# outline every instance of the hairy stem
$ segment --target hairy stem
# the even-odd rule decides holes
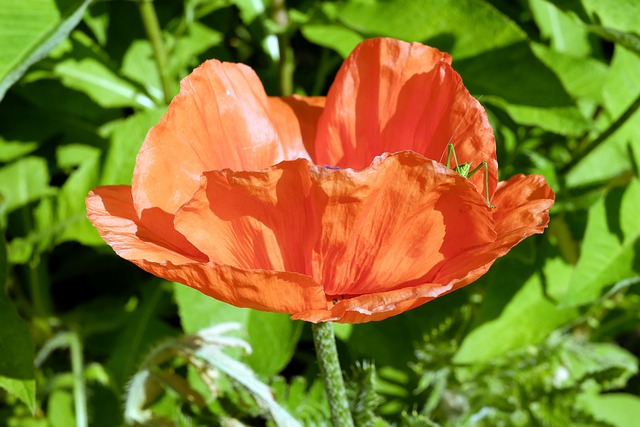
[[[333,326],[332,322],[325,322],[312,325],[313,334],[315,347],[321,375],[323,379],[331,410],[333,425],[336,427],[353,427],[354,423],[351,415],[347,398],[345,386],[338,357]]]

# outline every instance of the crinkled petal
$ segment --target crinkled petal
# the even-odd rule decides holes
[[[447,283],[455,280],[453,291],[474,281],[485,273],[496,259],[503,256],[516,245],[524,239],[534,234],[542,234],[549,221],[549,209],[553,206],[555,195],[542,176],[538,175],[516,175],[506,181],[500,182],[493,201],[497,207],[493,212],[497,236],[496,240],[483,251],[474,251],[449,259],[439,272],[435,279],[438,283]]]
[[[485,160],[489,169],[489,191],[492,195],[497,183],[497,167],[494,136],[483,107],[471,96],[462,83],[460,76],[451,68],[449,55],[418,43],[408,43],[392,39],[381,38],[367,40],[357,46],[341,67],[327,97],[325,111],[320,119],[315,147],[315,163],[360,169],[367,166],[375,156],[388,152],[411,150],[435,160],[446,161],[448,143],[453,142],[459,163],[470,163],[473,169]],[[486,194],[484,170],[471,178],[481,194]]]
[[[431,277],[443,261],[459,253],[482,246],[495,240],[490,208],[469,182],[438,163],[411,152],[402,152],[377,158],[370,167],[360,172],[345,170],[325,174],[317,184],[328,197],[322,208],[321,224],[322,238],[316,246],[314,256],[314,277],[323,284],[328,295],[356,295],[381,292],[431,281]]]
[[[233,305],[261,310],[288,313],[292,313],[302,309],[313,310],[327,306],[322,287],[309,277],[289,272],[255,271],[243,270],[228,266],[209,262],[207,256],[197,250],[169,225],[161,236],[154,235],[138,218],[133,205],[130,187],[124,186],[97,187],[87,198],[88,217],[96,227],[105,241],[115,250],[117,254],[156,276],[188,285],[210,296]]]
[[[340,323],[362,323],[382,320],[409,310],[419,306],[451,291],[453,286],[433,283],[426,284],[371,294],[367,294],[344,299],[336,298],[332,307],[322,310],[315,310],[301,311],[293,315],[291,319],[308,321],[315,323],[329,321]]]
[[[495,241],[483,247],[461,252],[442,263],[442,268],[432,277],[433,283],[425,283],[390,291],[357,296],[350,298],[336,297],[334,306],[326,309],[295,313],[293,318],[312,322],[329,321],[344,323],[357,323],[382,320],[419,306],[429,301],[473,282],[486,273],[496,259],[502,256],[523,239],[537,233],[542,233],[549,220],[548,212],[554,201],[554,194],[541,175],[526,176],[519,175],[499,184],[494,200],[498,206],[493,212],[497,237]]]
[[[304,160],[283,162],[265,171],[255,172],[212,171],[204,174],[201,190],[176,215],[175,227],[214,262],[245,269],[285,270],[307,275],[323,285],[328,301],[335,295],[359,295],[386,291],[428,282],[430,277],[448,257],[495,241],[490,209],[470,182],[438,163],[411,152],[402,152],[377,158],[371,166],[361,171],[332,169],[311,165]]]
[[[182,81],[180,93],[173,99],[165,116],[149,132],[138,156],[133,179],[133,193],[136,210],[139,214],[145,209],[153,207],[172,214],[183,204],[189,200],[197,189],[202,171],[227,168],[237,170],[260,170],[287,158],[309,157],[300,137],[288,134],[280,136],[274,121],[282,122],[281,118],[274,118],[280,111],[273,112],[260,80],[252,69],[244,65],[210,60],[201,65]],[[296,120],[295,114],[287,114],[287,120]]]

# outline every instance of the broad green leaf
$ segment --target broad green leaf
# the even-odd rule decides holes
[[[549,298],[546,293],[553,295],[564,289],[569,279],[572,267],[566,264],[559,258],[549,258],[542,272],[537,272],[530,276],[519,290],[507,300],[507,304],[497,318],[489,320],[474,329],[466,336],[454,358],[457,363],[467,363],[486,362],[509,351],[529,345],[539,344],[547,337],[549,333],[576,316],[576,311],[572,309],[559,309]],[[523,269],[515,267],[511,269],[506,269],[494,274],[497,280],[492,281],[486,296],[486,304],[492,304],[492,292],[501,299],[506,287],[515,286],[514,279],[523,275]]]
[[[125,119],[107,124],[102,131],[110,140],[103,166],[100,184],[105,185],[114,185],[118,184],[131,185],[137,155],[146,135],[151,127],[157,124],[166,109],[154,109],[140,112],[139,112]]]
[[[162,85],[157,65],[155,61],[152,46],[148,40],[134,40],[127,50],[124,56],[121,69],[122,74],[143,86],[147,92],[155,98],[158,102],[162,102],[164,96],[162,90]],[[176,83],[176,93],[179,90]]]
[[[0,387],[18,398],[27,405],[33,414],[36,407],[35,382],[35,376],[33,364],[34,356],[34,346],[28,326],[18,315],[5,290],[5,285],[7,274],[7,256],[4,237],[0,235],[0,326],[0,378]]]
[[[637,137],[640,132],[640,111],[636,111],[619,129],[603,142],[579,163],[570,170],[566,177],[567,186],[574,187],[610,180],[633,168],[633,163],[629,154],[629,144],[640,148],[640,141]],[[640,75],[640,58],[623,48],[616,47],[609,71],[603,87],[603,99],[607,114],[597,123],[598,129],[596,134],[593,138],[602,133],[627,110],[640,94],[640,87],[637,83],[637,75]]]
[[[613,137],[606,140],[596,148],[571,169],[565,176],[566,185],[570,188],[585,186],[596,183],[605,183],[613,179],[626,171],[630,170],[632,166],[629,155],[628,148],[628,142],[621,138],[617,137]]]
[[[338,9],[338,19],[348,27],[368,36],[377,35],[389,36],[410,41],[425,41],[434,46],[451,53],[457,59],[469,57],[501,47],[507,46],[526,39],[525,33],[511,20],[485,1],[477,0],[421,0],[417,1],[409,0],[383,1],[367,0],[351,0]]]
[[[610,72],[604,88],[604,101],[606,108],[610,115],[611,121],[618,119],[640,95],[640,85],[638,85],[638,75],[640,75],[640,56],[634,54],[623,48],[616,46],[610,68]],[[636,111],[616,133],[612,137],[620,138],[624,140],[629,141],[633,144],[640,144],[637,135],[640,134],[640,111]]]
[[[553,132],[565,135],[579,135],[589,129],[590,123],[581,114],[574,101],[553,71],[546,66],[534,53],[529,43],[521,42],[509,46],[497,48],[472,57],[456,61],[454,56],[453,66],[462,75],[465,85],[472,93],[484,96],[482,101],[502,107],[516,122],[526,125],[534,125]]]
[[[638,370],[638,361],[632,354],[616,345],[608,343],[578,343],[568,341],[561,355],[562,362],[567,371],[566,375],[562,378],[558,378],[556,383],[559,388],[574,387],[590,378],[597,379],[602,390],[607,390],[621,388],[625,386],[630,377],[636,374]]]
[[[89,191],[96,186],[98,178],[98,168],[100,156],[100,149],[91,146],[75,144],[71,144],[58,147],[57,154],[58,167],[65,171],[71,171],[69,176],[60,190],[57,199],[57,223],[55,227],[59,229],[56,238],[57,243],[70,240],[74,240],[87,245],[100,244],[102,240],[95,229],[86,217],[85,199]]]
[[[570,95],[574,98],[587,98],[594,101],[602,101],[603,97],[603,90],[608,74],[608,67],[602,62],[589,57],[587,58],[580,58],[570,54],[561,53],[553,50],[543,45],[535,43],[531,43],[531,47],[534,53],[548,68],[552,70]]]
[[[281,371],[291,359],[295,350],[304,323],[291,321],[288,315],[275,313],[262,312],[244,308],[238,308],[216,300],[186,286],[175,284],[175,295],[183,328],[188,333],[193,333],[217,323],[227,322],[231,321],[240,323],[244,328],[247,335],[242,337],[251,345],[253,352],[244,359],[257,373],[266,377],[271,376]]]
[[[638,22],[640,22],[640,3],[636,0],[609,0],[605,1],[599,0],[582,0],[585,9],[591,18],[591,22],[596,23],[622,31],[631,32],[638,32]]]
[[[10,212],[15,209],[42,197],[54,194],[55,190],[49,186],[49,173],[46,160],[36,157],[26,157],[0,168],[0,192],[3,196],[6,204],[5,208],[6,212]]]
[[[615,188],[590,208],[587,227],[582,245],[581,255],[576,266],[570,282],[570,287],[562,302],[566,305],[575,306],[591,302],[601,297],[604,290],[611,286],[624,280],[640,276],[640,266],[637,253],[640,248],[640,222],[637,215],[640,210],[640,182],[634,178],[626,188]]]
[[[169,66],[174,75],[185,76],[195,68],[200,65],[198,57],[213,47],[221,44],[224,39],[224,34],[196,21],[187,27],[187,31],[175,40],[170,50]]]
[[[580,57],[588,57],[591,52],[591,46],[588,39],[589,35],[588,32],[581,23],[559,8],[548,1],[542,0],[530,0],[528,3],[534,18],[540,30],[541,39],[550,40],[550,46],[554,51],[566,53],[575,58]],[[589,68],[584,68],[585,72]]]
[[[640,397],[631,394],[621,393],[609,393],[607,394],[586,394],[579,397],[579,405],[594,416],[598,420],[606,422],[615,427],[636,427],[638,423],[638,414],[640,414]]]
[[[32,64],[43,58],[62,40],[67,36],[80,21],[91,0],[0,0],[0,66],[0,101],[8,89],[20,78]]]
[[[47,417],[50,423],[51,427],[66,427],[76,425],[76,422],[74,412],[74,403],[72,394],[68,391],[60,389],[56,389],[50,394],[48,401],[48,406]]]
[[[65,86],[87,94],[91,99],[99,105],[106,108],[123,107],[152,108],[156,107],[156,102],[143,91],[140,86],[122,75],[108,63],[106,56],[92,40],[83,33],[77,31],[72,34],[70,41],[52,53],[52,58],[43,64],[51,67],[53,76],[60,79]]]
[[[356,32],[343,26],[330,24],[326,25],[322,24],[309,24],[302,27],[301,32],[306,39],[318,45],[333,49],[345,58],[349,55],[356,45],[362,41],[363,37]]]
[[[91,31],[100,46],[106,46],[108,35],[108,29],[111,16],[110,11],[110,4],[107,2],[94,2],[84,15],[83,20],[84,22]]]
[[[243,22],[248,25],[252,24],[259,16],[265,13],[266,8],[266,4],[265,0],[231,0],[230,2],[236,5],[240,12],[240,16]]]

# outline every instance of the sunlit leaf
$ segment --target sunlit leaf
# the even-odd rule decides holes
[[[8,89],[20,78],[30,66],[47,55],[58,43],[66,37],[80,21],[91,0],[0,0],[0,56],[0,101]]]
[[[542,273],[534,273],[513,296],[507,298],[507,303],[496,319],[486,321],[466,336],[454,358],[457,363],[487,362],[492,358],[527,345],[541,343],[549,333],[574,317],[576,313],[573,309],[559,309],[554,302],[550,300],[545,291],[554,294],[566,287],[572,270],[571,266],[566,264],[560,258],[550,258],[545,265]],[[516,285],[515,281],[523,281],[523,272],[522,268],[510,270],[503,269],[498,280],[492,281],[490,289],[495,293],[505,293],[505,287]],[[486,296],[487,304],[491,304],[491,293]],[[547,289],[543,288],[546,283]]]
[[[635,179],[625,188],[615,188],[591,207],[580,257],[570,282],[570,288],[563,300],[564,304],[572,306],[588,303],[600,298],[604,290],[613,285],[627,279],[640,276],[640,265],[636,254],[640,245],[640,222],[637,215],[640,210],[640,182]]]
[[[0,194],[2,194],[6,203],[5,210],[9,212],[28,203],[36,200],[41,197],[54,194],[55,190],[49,186],[49,174],[46,160],[36,157],[26,157],[0,168]]]

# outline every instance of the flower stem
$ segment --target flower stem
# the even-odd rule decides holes
[[[276,24],[281,28],[277,35],[279,52],[279,83],[281,96],[290,96],[293,92],[293,76],[295,67],[293,50],[289,42],[290,37],[288,33],[289,19],[285,0],[272,0],[272,18]]]
[[[313,324],[312,328],[316,353],[328,398],[331,410],[333,425],[337,427],[353,427],[354,425],[346,395],[346,391],[341,369],[338,358],[333,325],[330,321],[322,323]]]
[[[161,29],[153,3],[154,0],[138,0],[139,9],[147,35],[151,43],[160,77],[161,81],[165,104],[169,104],[172,98],[172,83],[170,74],[169,74],[167,53],[164,46]]]

